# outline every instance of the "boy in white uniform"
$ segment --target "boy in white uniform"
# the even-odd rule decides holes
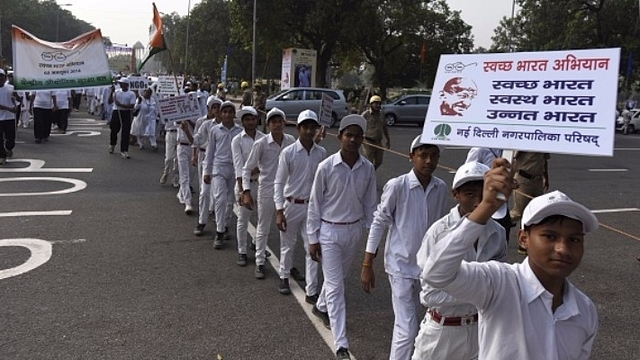
[[[477,310],[475,306],[448,294],[442,290],[433,288],[423,281],[420,296],[422,304],[429,309],[420,326],[420,331],[415,340],[414,360],[431,359],[450,359],[469,360],[478,358],[478,319]],[[476,162],[469,162],[459,167],[454,177],[452,188],[452,192],[457,204],[447,215],[437,221],[428,229],[417,255],[418,265],[422,268],[428,257],[432,256],[434,249],[439,242],[446,241],[445,235],[465,216],[472,212],[482,200],[483,176],[489,169],[486,165]],[[493,260],[506,261],[506,246],[504,230],[495,220],[489,219],[483,230],[477,237],[473,247],[469,248],[464,257],[465,262],[483,262]],[[502,217],[506,212],[505,206],[495,216]]]
[[[252,214],[253,210],[242,205],[242,195],[246,189],[249,191],[253,199],[257,194],[258,177],[259,171],[257,167],[251,171],[250,184],[249,190],[244,188],[242,178],[243,167],[251,152],[252,147],[255,142],[265,136],[265,134],[257,130],[257,126],[258,112],[252,107],[244,107],[239,114],[244,130],[232,140],[232,150],[236,182],[236,188],[238,196],[237,237],[237,242],[238,258],[235,263],[239,266],[247,266],[247,240],[248,236],[247,231],[249,221]]]
[[[295,137],[284,133],[285,115],[281,110],[274,108],[267,115],[267,126],[270,133],[254,143],[250,154],[243,169],[242,178],[243,191],[242,200],[245,207],[252,209],[254,200],[250,192],[250,181],[253,170],[258,167],[260,172],[258,184],[258,197],[257,201],[258,211],[258,222],[255,239],[256,245],[256,267],[254,273],[256,279],[265,279],[264,265],[266,257],[266,249],[268,237],[275,212],[274,193],[274,181],[278,164],[279,156],[282,150],[295,142]]]
[[[361,278],[363,290],[369,294],[375,285],[375,279],[372,265],[385,228],[390,229],[387,233],[384,257],[385,270],[388,275],[392,293],[392,301],[395,317],[392,342],[389,359],[410,359],[415,338],[418,332],[419,314],[421,309],[420,298],[420,269],[417,263],[416,257],[424,236],[430,226],[445,214],[448,197],[448,188],[444,181],[432,175],[437,167],[442,148],[432,144],[422,143],[419,134],[410,145],[410,161],[413,165],[412,170],[408,173],[392,179],[385,185],[369,234],[362,265]]]
[[[234,184],[235,180],[231,147],[231,142],[233,138],[243,130],[234,122],[236,111],[235,105],[231,101],[226,101],[221,104],[220,111],[221,123],[216,125],[210,129],[209,138],[205,158],[203,181],[207,184],[211,184],[213,180],[213,188],[215,203],[216,235],[214,239],[214,249],[219,250],[222,246],[228,222],[231,216],[230,212],[232,211],[231,205],[234,194]]]
[[[294,249],[299,233],[302,238],[305,251],[306,297],[307,302],[313,304],[317,301],[318,291],[318,264],[310,258],[308,247],[308,236],[306,230],[306,223],[309,198],[315,172],[320,162],[326,158],[327,154],[326,150],[314,142],[317,132],[320,127],[317,114],[310,110],[305,110],[299,114],[297,121],[298,141],[282,150],[274,183],[274,198],[276,209],[276,224],[280,231],[280,266],[279,273],[280,277],[279,292],[284,295],[290,294],[289,280],[293,263]]]
[[[191,149],[193,141],[193,137],[192,133],[195,123],[189,120],[180,121],[177,137],[178,144],[177,151],[177,157],[180,187],[177,196],[180,203],[185,205],[184,213],[190,216],[193,212],[191,188],[191,183],[194,173],[194,168],[190,161]]]
[[[364,228],[369,228],[372,222],[377,200],[375,169],[371,163],[358,153],[363,141],[366,128],[366,120],[360,115],[352,114],[344,117],[340,123],[338,139],[341,144],[340,150],[319,164],[313,183],[308,210],[307,228],[309,239],[309,251],[313,260],[322,262],[324,281],[318,300],[311,311],[322,320],[325,326],[330,327],[334,338],[337,359],[350,359],[349,344],[346,335],[346,315],[344,278],[347,274],[357,252],[357,248]]]
[[[584,236],[598,228],[597,219],[590,210],[568,198],[565,194],[556,191],[534,198],[523,211],[518,239],[520,245],[528,250],[528,257],[521,263],[509,264],[492,261],[479,263],[462,261],[490,221],[491,215],[505,202],[496,196],[499,191],[508,198],[513,188],[513,178],[505,159],[496,159],[493,168],[485,175],[482,202],[467,216],[461,219],[443,235],[442,240],[432,249],[421,276],[430,286],[441,289],[460,300],[476,305],[479,312],[479,360],[519,359],[536,360],[563,359],[589,359],[599,323],[595,307],[590,299],[571,284],[567,278],[580,263],[584,250]]]

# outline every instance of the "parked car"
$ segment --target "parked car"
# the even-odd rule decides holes
[[[414,95],[402,95],[399,97],[387,100],[382,106],[382,110],[385,116],[387,126],[392,126],[398,123],[414,123],[420,126],[424,124],[425,119],[431,95],[412,94]]]
[[[286,120],[295,122],[300,112],[309,109],[314,111],[320,115],[320,110],[323,94],[327,94],[333,98],[332,115],[332,127],[337,125],[342,118],[348,114],[348,106],[344,95],[341,90],[322,88],[315,88],[299,87],[279,91],[273,94],[267,99],[265,107],[266,111],[268,111],[275,107],[280,109],[286,114]]]
[[[629,111],[631,111],[633,115],[632,116],[631,121],[629,125],[629,133],[634,133],[639,130],[640,130],[640,109],[633,109]],[[622,130],[623,122],[623,117],[621,114],[616,120],[616,124],[615,128],[617,132]]]

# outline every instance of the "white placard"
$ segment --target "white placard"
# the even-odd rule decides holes
[[[158,77],[156,93],[159,94],[171,94],[175,95],[179,93],[179,89],[182,89],[183,87],[184,78],[181,76],[160,76]],[[177,78],[178,88],[176,88],[176,80]]]
[[[149,85],[149,81],[146,77],[142,76],[130,76],[128,77],[129,83],[129,89],[132,90],[136,90],[140,91],[146,89]]]
[[[160,111],[160,117],[163,122],[167,122],[189,120],[195,120],[202,115],[200,115],[199,104],[196,92],[192,92],[180,96],[168,97],[157,100]]]
[[[445,145],[474,146],[543,152],[608,156],[613,156],[614,130],[614,113],[616,105],[620,48],[602,49],[488,54],[442,55],[440,59],[422,135],[422,141]]]
[[[332,123],[332,113],[333,103],[334,99],[329,95],[327,93],[323,92],[321,105],[319,113],[319,122],[321,126],[325,126],[326,128],[330,128]]]

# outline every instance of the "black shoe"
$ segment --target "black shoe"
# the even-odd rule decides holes
[[[254,275],[256,279],[263,279],[265,278],[264,265],[257,265],[254,271]]]
[[[213,245],[214,249],[218,250],[222,248],[224,233],[218,232],[216,232],[216,238],[214,239],[214,243]]]
[[[194,235],[199,236],[203,235],[204,233],[205,224],[198,224],[194,231],[193,230]]]
[[[303,282],[304,280],[305,282],[305,278],[304,274],[300,273],[300,272],[297,268],[293,267],[292,267],[290,271],[290,273],[291,277],[297,281]]]
[[[316,304],[318,299],[318,295],[317,294],[315,295],[305,295],[305,301],[310,304],[314,305]]]
[[[280,279],[280,283],[278,289],[280,294],[285,295],[289,295],[291,292],[289,284],[289,279],[287,278],[283,278],[285,279]]]
[[[237,265],[243,267],[247,265],[247,255],[245,254],[239,254],[237,259],[236,262]]]
[[[350,360],[351,358],[348,349],[342,347],[338,349],[336,353],[336,359],[339,360]]]
[[[12,158],[13,156],[13,151],[11,150],[7,150],[6,153],[7,154],[6,157],[8,158]]]
[[[321,320],[324,326],[328,329],[330,329],[330,320],[327,312],[324,312],[318,309],[316,305],[314,305],[312,309],[312,313]]]
[[[42,142],[42,140],[38,138],[36,140],[35,138],[35,143],[39,143],[38,144]]]

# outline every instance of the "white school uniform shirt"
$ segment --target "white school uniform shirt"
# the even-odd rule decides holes
[[[231,128],[227,128],[222,123],[214,125],[210,130],[204,165],[203,175],[211,175],[214,166],[233,166],[233,161],[231,149],[231,140],[242,131],[241,127],[234,123]]]
[[[114,110],[130,110],[132,109],[120,108],[117,104],[116,106],[116,101],[121,104],[126,105],[135,105],[137,98],[134,92],[130,90],[124,91],[121,89],[117,89],[114,94],[113,99]]]
[[[351,169],[343,160],[339,151],[320,163],[317,170],[312,187],[308,209],[307,222],[307,230],[310,244],[317,244],[320,227],[322,220],[348,223],[364,219],[363,227],[369,228],[373,220],[373,214],[376,208],[377,199],[376,180],[375,170],[371,162],[361,155]]]
[[[11,107],[15,106],[12,96],[14,91],[14,87],[10,84],[6,83],[0,87],[0,104],[7,107]],[[0,109],[0,121],[7,120],[13,120],[16,118],[15,113],[8,110]],[[5,139],[0,139],[2,141]]]
[[[54,107],[52,96],[55,96],[55,92],[53,91],[40,90],[35,92],[35,96],[33,102],[33,107],[43,109],[53,109]]]
[[[503,262],[507,260],[506,250],[505,231],[501,225],[492,219],[490,219],[478,237],[476,246],[470,246],[465,253],[464,261],[471,262],[484,262],[492,260]],[[477,310],[474,305],[458,299],[442,290],[431,287],[421,278],[421,287],[420,300],[424,306],[434,310],[446,317],[456,317],[476,314]],[[438,242],[445,241],[450,229],[460,221],[461,217],[459,210],[459,204],[451,209],[449,213],[434,223],[427,231],[417,254],[418,268],[423,269],[428,258],[432,253]]]
[[[475,305],[479,311],[479,360],[523,359],[532,360],[580,360],[589,358],[598,327],[598,320],[595,306],[589,298],[566,280],[564,288],[563,303],[552,313],[553,296],[542,285],[531,269],[528,258],[521,263],[508,264],[495,261],[483,262],[470,262],[462,261],[474,242],[482,235],[485,225],[474,223],[465,217],[459,220],[432,249],[421,276],[432,286],[443,290],[461,300]]]
[[[207,119],[207,115],[203,115],[197,119],[193,131],[193,135],[192,133],[193,139],[192,148],[199,148],[206,149],[208,142],[208,128],[211,123],[214,119]],[[207,128],[205,137],[204,134],[203,127]]]
[[[432,176],[425,190],[412,169],[410,172],[390,180],[385,184],[379,205],[374,213],[373,220],[366,245],[366,251],[375,254],[383,235],[385,228],[389,228],[387,235],[384,254],[385,271],[391,275],[418,280],[421,272],[416,260],[416,256],[428,227],[442,217],[446,212],[448,197],[448,186],[439,178]]]
[[[56,104],[59,110],[69,109],[69,99],[71,96],[71,92],[68,90],[56,90],[54,93],[56,97]]]
[[[296,141],[294,137],[288,134],[283,134],[282,145],[278,145],[273,138],[271,133],[255,141],[250,154],[243,168],[242,177],[242,183],[243,189],[250,189],[251,170],[258,166],[260,171],[258,185],[258,196],[262,198],[273,198],[274,188],[274,182],[280,154],[283,149]]]
[[[315,173],[320,162],[328,156],[325,148],[312,142],[312,147],[308,153],[298,138],[295,143],[283,149],[280,155],[274,183],[274,198],[276,209],[283,209],[284,205],[285,199],[289,197],[296,199],[309,199]]]
[[[235,178],[242,178],[242,174],[245,163],[248,158],[254,143],[265,136],[265,134],[257,130],[254,138],[250,137],[244,130],[232,139],[232,151],[234,167]],[[258,179],[258,174],[254,174],[250,179],[254,181]],[[242,189],[250,189],[248,188],[244,188],[244,184]]]
[[[472,147],[469,151],[466,158],[465,163],[469,162],[474,161],[481,163],[491,168],[493,160],[496,158],[502,157],[503,150],[499,149],[482,147]]]

